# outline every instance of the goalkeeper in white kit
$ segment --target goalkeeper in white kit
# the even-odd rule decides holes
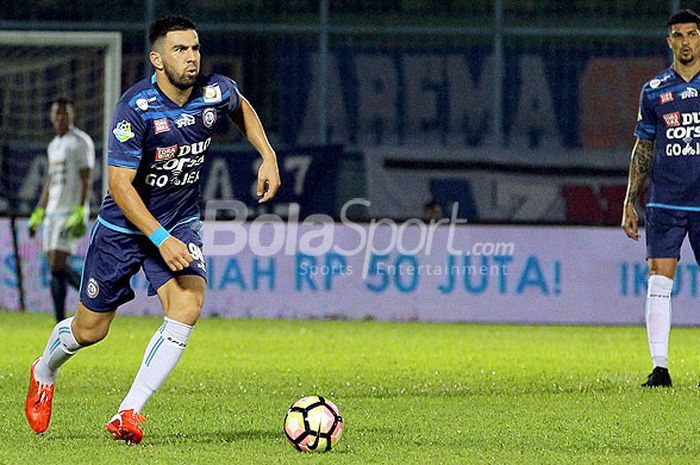
[[[32,238],[42,223],[42,249],[46,253],[51,276],[50,285],[56,320],[61,321],[65,319],[65,303],[68,285],[78,290],[80,286],[81,275],[68,264],[69,257],[76,253],[78,240],[85,234],[89,212],[89,201],[92,173],[95,161],[95,151],[93,142],[89,135],[74,126],[74,105],[69,99],[57,98],[52,103],[50,111],[50,119],[56,135],[48,146],[48,172],[40,199],[30,218],[28,226]]]

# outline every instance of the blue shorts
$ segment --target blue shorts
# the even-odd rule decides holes
[[[148,295],[155,295],[158,288],[176,276],[195,275],[207,278],[205,261],[201,249],[203,244],[199,232],[201,221],[194,221],[177,226],[169,233],[184,243],[192,254],[193,260],[187,268],[174,272],[165,263],[157,247],[144,235],[115,231],[97,221],[92,228],[83,270],[80,291],[80,301],[87,308],[96,312],[105,312],[114,310],[119,306],[133,299],[135,295],[130,284],[131,278],[143,267],[144,273],[149,282]]]
[[[688,235],[691,247],[694,253],[696,262],[700,264],[700,212],[651,207],[648,207],[645,212],[645,227],[647,250],[647,258],[673,258],[680,259],[680,250],[686,235]]]

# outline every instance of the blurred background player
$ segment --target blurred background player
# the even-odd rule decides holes
[[[137,83],[123,95],[116,107],[109,145],[109,193],[103,201],[87,252],[78,308],[75,316],[59,322],[50,336],[43,354],[33,364],[24,411],[34,432],[43,433],[49,425],[54,384],[59,368],[81,348],[94,344],[105,338],[118,307],[134,298],[129,279],[142,268],[149,282],[149,295],[159,295],[164,313],[164,321],[147,346],[141,365],[131,388],[105,429],[116,439],[138,444],[143,436],[139,423],[146,420],[139,414],[146,402],[173,370],[184,351],[203,304],[207,273],[200,234],[200,174],[217,120],[228,115],[263,157],[258,173],[257,195],[261,203],[274,197],[281,183],[275,154],[254,109],[238,91],[237,85],[232,79],[216,74],[200,77],[200,45],[195,26],[187,17],[171,16],[155,21],[151,26],[149,37],[151,45],[150,59],[155,71],[154,77]]]
[[[48,146],[48,171],[39,202],[32,214],[28,223],[30,236],[34,236],[39,225],[43,223],[42,247],[46,255],[51,275],[50,286],[56,320],[61,322],[65,317],[65,303],[68,284],[77,290],[80,286],[80,274],[69,265],[68,260],[76,252],[78,240],[84,235],[89,214],[89,199],[95,155],[94,143],[89,135],[74,126],[74,105],[69,99],[57,98],[52,103],[50,110],[50,119],[56,135]]]
[[[654,369],[642,387],[671,386],[672,382],[668,369],[668,344],[671,322],[671,295],[682,243],[688,234],[696,262],[700,263],[700,157],[697,133],[698,124],[694,117],[700,114],[700,77],[700,16],[692,10],[681,10],[669,17],[667,43],[673,53],[673,65],[645,84],[642,88],[638,120],[635,132],[637,140],[632,153],[626,197],[623,210],[622,227],[629,238],[638,240],[637,216],[634,205],[641,200],[645,180],[650,174],[650,194],[646,209],[646,237],[649,274],[645,313],[648,338]]]

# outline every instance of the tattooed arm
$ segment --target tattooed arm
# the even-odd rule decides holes
[[[628,237],[635,240],[639,240],[638,227],[638,218],[635,208],[635,204],[640,201],[644,185],[650,169],[653,153],[653,142],[638,138],[633,149],[630,164],[626,197],[624,203],[623,210],[623,214],[621,226]]]

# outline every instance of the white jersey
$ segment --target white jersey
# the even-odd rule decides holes
[[[48,200],[46,210],[47,215],[69,215],[79,202],[82,189],[82,182],[79,171],[86,168],[93,169],[95,162],[95,154],[94,143],[88,134],[75,127],[71,127],[63,136],[56,135],[50,143],[47,150],[49,163],[48,172],[51,178],[48,193]],[[88,209],[88,201],[84,205]]]

